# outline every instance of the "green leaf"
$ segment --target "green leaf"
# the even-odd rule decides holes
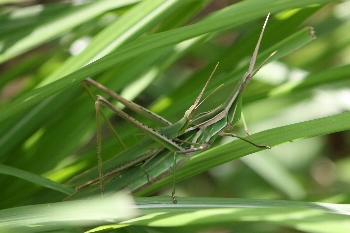
[[[60,184],[50,180],[38,175],[19,169],[1,164],[0,165],[0,173],[2,174],[14,176],[28,181],[39,185],[45,187],[64,193],[68,195],[72,194],[73,193],[73,189],[72,188],[64,187]]]
[[[155,197],[153,198],[137,198],[136,203],[140,209],[141,217],[122,222],[121,225],[128,224],[158,228],[165,227],[185,227],[183,230],[190,227],[209,228],[219,228],[224,226],[232,228],[239,227],[246,223],[247,226],[256,227],[260,224],[265,224],[275,226],[283,226],[302,231],[311,232],[327,232],[331,231],[340,232],[347,232],[349,225],[348,220],[350,212],[349,206],[345,205],[322,203],[297,202],[293,201],[263,200],[232,199],[228,198],[179,198],[179,203],[175,205],[171,203],[164,197]],[[315,224],[315,221],[320,222],[320,224]],[[109,228],[114,228],[112,224]]]
[[[50,203],[40,205],[24,206],[10,209],[0,210],[0,232],[43,232],[70,229],[72,230],[77,227],[90,227],[109,222],[119,222],[126,219],[130,219],[131,217],[136,215],[137,210],[133,207],[133,203],[132,199],[124,194],[118,194],[111,197],[94,199],[90,200]]]

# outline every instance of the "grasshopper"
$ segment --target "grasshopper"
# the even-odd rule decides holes
[[[98,150],[99,165],[98,166],[99,177],[92,179],[87,178],[93,171],[96,175],[96,168],[91,170],[76,177],[70,182],[71,186],[81,183],[76,187],[77,191],[92,184],[99,182],[101,191],[103,194],[103,180],[112,175],[142,162],[148,163],[152,157],[156,157],[159,159],[148,168],[150,170],[164,161],[171,151],[174,155],[174,160],[172,166],[167,167],[155,177],[151,178],[153,182],[166,176],[172,171],[175,181],[175,170],[182,165],[199,150],[204,150],[208,148],[217,135],[236,137],[252,144],[257,147],[261,148],[270,149],[270,147],[256,144],[240,137],[235,134],[226,132],[226,130],[231,128],[234,124],[238,122],[241,116],[241,95],[249,81],[273,54],[272,54],[253,72],[254,67],[260,44],[269,15],[266,19],[251,59],[248,70],[236,87],[228,97],[224,103],[210,111],[202,113],[192,119],[195,111],[207,97],[201,101],[204,91],[213,75],[213,72],[193,104],[185,113],[183,117],[177,122],[172,124],[163,118],[140,106],[126,100],[102,85],[97,83],[91,79],[86,79],[86,82],[93,85],[133,110],[143,114],[160,122],[166,126],[157,131],[141,123],[116,107],[100,95],[95,103],[96,111]],[[102,165],[101,157],[100,106],[101,104],[105,105],[124,119],[143,131],[148,137],[131,147],[120,153]],[[175,204],[175,182],[173,185],[172,197]],[[182,154],[181,159],[176,159],[176,154]],[[151,179],[145,171],[149,184]]]

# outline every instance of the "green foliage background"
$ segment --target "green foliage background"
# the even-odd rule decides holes
[[[177,0],[119,1],[106,0],[88,1],[78,4],[60,2],[40,5],[33,2],[7,0],[1,4],[0,60],[1,64],[0,92],[0,182],[2,186],[0,204],[0,231],[31,231],[80,232],[99,226],[96,230],[123,232],[155,232],[218,230],[230,232],[345,232],[350,228],[348,203],[350,177],[349,96],[350,77],[349,54],[349,1],[315,0],[294,1],[288,0],[211,1],[207,0],[181,1]],[[94,207],[103,209],[96,219],[96,209],[84,209],[90,202],[76,202],[76,204],[56,203],[49,210],[47,203],[59,202],[73,192],[73,188],[62,185],[65,181],[97,164],[94,105],[79,83],[83,78],[90,77],[129,99],[148,108],[175,123],[194,101],[217,62],[220,64],[206,93],[223,83],[222,88],[206,101],[199,111],[209,110],[221,103],[245,71],[265,18],[270,11],[271,15],[261,45],[259,63],[273,51],[278,50],[277,54],[256,76],[244,93],[243,109],[253,141],[273,146],[272,150],[255,153],[259,150],[241,141],[225,138],[217,141],[209,150],[195,156],[176,173],[179,205],[172,205],[170,197],[159,197],[171,193],[170,176],[140,192],[135,196],[156,195],[151,198],[136,198],[136,205],[140,207],[139,218],[133,219],[129,216],[118,218],[125,213],[106,212],[106,208],[113,208],[114,199],[105,199]],[[142,138],[141,132],[106,110],[126,146],[131,146]],[[105,160],[124,150],[112,136],[107,126],[103,128],[103,155]],[[160,127],[140,117],[132,115],[153,128]],[[234,131],[243,136],[242,124],[238,124]],[[313,38],[307,25],[313,27],[317,40]],[[124,219],[129,220],[113,226],[102,226],[113,222],[118,223]],[[94,94],[102,94],[93,89]]]

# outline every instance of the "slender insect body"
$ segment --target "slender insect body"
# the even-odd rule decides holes
[[[150,183],[161,179],[173,172],[174,182],[172,197],[175,204],[175,169],[180,167],[199,150],[204,150],[208,148],[218,135],[236,137],[248,142],[257,147],[268,149],[271,147],[258,145],[231,133],[226,133],[225,130],[235,124],[240,119],[241,111],[241,95],[246,86],[255,74],[266,61],[258,67],[257,71],[253,72],[255,62],[262,37],[269,16],[267,16],[262,30],[250,62],[248,70],[241,80],[228,97],[224,103],[209,111],[200,114],[192,119],[194,114],[197,109],[213,92],[201,101],[204,92],[213,74],[213,72],[193,104],[179,121],[173,124],[161,117],[147,110],[142,107],[124,99],[107,88],[90,79],[85,80],[116,99],[119,100],[125,105],[135,111],[141,111],[150,118],[155,118],[166,126],[157,131],[139,122],[124,112],[113,105],[107,100],[101,96],[98,96],[97,104],[102,103],[119,115],[121,117],[146,133],[149,138],[146,138],[134,146],[120,153],[121,156],[130,156],[120,160],[116,163],[109,161],[100,166],[100,177],[87,180],[93,172],[89,172],[74,181],[86,179],[83,184],[77,187],[81,189],[99,182],[103,193],[103,180],[106,179],[108,186],[115,185],[115,190],[127,187],[134,191],[142,189]],[[128,184],[124,183],[119,174],[124,169],[125,175],[129,177]],[[148,179],[139,186],[138,179]],[[98,151],[99,159],[101,159],[101,149],[99,146]],[[134,165],[142,163],[141,169]],[[100,114],[99,106],[97,112],[95,113]],[[97,122],[97,128],[101,124]],[[124,160],[124,164],[119,162]],[[97,140],[101,140],[100,136]]]

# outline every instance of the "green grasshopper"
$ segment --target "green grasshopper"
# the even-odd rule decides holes
[[[121,110],[117,108],[100,95],[95,103],[96,111],[97,133],[98,152],[99,162],[99,177],[91,180],[83,184],[76,186],[76,191],[89,185],[99,181],[102,194],[103,192],[103,179],[117,172],[128,168],[144,161],[157,154],[165,148],[180,153],[190,153],[188,149],[182,147],[172,140],[177,136],[183,134],[195,110],[204,102],[206,98],[200,102],[202,96],[215,70],[214,70],[208,80],[204,87],[196,99],[195,103],[186,111],[184,116],[181,120],[174,124],[172,124],[168,121],[160,116],[146,109],[141,106],[129,101],[102,85],[89,78],[85,79],[83,85],[90,95],[91,97],[92,95],[88,88],[86,88],[86,82],[94,86],[120,102],[129,108],[141,114],[146,117],[168,126],[161,128],[158,132],[136,120]],[[121,152],[123,156],[115,156],[128,159],[121,161],[119,166],[105,173],[102,171],[101,154],[101,136],[100,128],[101,130],[100,119],[100,103],[102,103],[118,114],[118,115],[142,130],[154,140],[153,142],[148,138],[143,140],[134,146],[125,151]],[[124,156],[124,154],[129,154],[136,155],[134,147],[138,149],[141,145],[146,150],[142,150],[142,154],[139,156]],[[69,183],[79,183],[74,180],[81,180],[81,176],[77,176]],[[200,147],[195,149],[191,149],[191,152],[202,149]],[[216,91],[215,89],[212,93]]]
[[[252,56],[248,70],[224,103],[213,110],[200,114],[192,120],[194,112],[205,99],[201,101],[202,96],[213,74],[210,77],[202,90],[191,107],[185,112],[184,117],[177,122],[172,124],[163,118],[136,104],[130,102],[103,86],[90,79],[86,79],[87,82],[93,85],[133,110],[155,119],[163,124],[168,125],[156,131],[149,127],[144,125],[113,105],[102,96],[98,96],[98,100],[95,102],[96,110],[98,150],[99,164],[98,168],[99,174],[99,178],[89,179],[91,173],[98,173],[95,168],[72,179],[68,184],[76,186],[77,191],[98,182],[102,193],[104,192],[103,185],[104,179],[123,170],[127,170],[137,164],[145,162],[143,166],[150,161],[150,159],[155,157],[158,159],[153,159],[153,164],[146,170],[151,170],[156,166],[160,166],[170,153],[174,153],[174,160],[172,166],[166,165],[164,170],[159,173],[156,177],[152,177],[152,181],[159,180],[172,172],[175,178],[175,170],[183,164],[198,151],[207,149],[217,135],[237,137],[254,145],[260,148],[270,149],[270,146],[262,146],[246,140],[234,134],[224,132],[239,120],[241,115],[241,95],[245,87],[251,79],[267,60],[262,63],[254,73],[253,71],[258,51],[265,27],[269,16],[267,16],[263,28]],[[131,147],[120,153],[102,165],[101,160],[101,136],[99,119],[100,117],[100,105],[101,103],[115,112],[121,117],[143,131],[148,137]],[[175,194],[175,185],[174,183],[172,195],[174,203],[176,203]],[[182,154],[181,158],[176,159],[175,154]],[[149,174],[145,172],[150,184],[150,178]]]

